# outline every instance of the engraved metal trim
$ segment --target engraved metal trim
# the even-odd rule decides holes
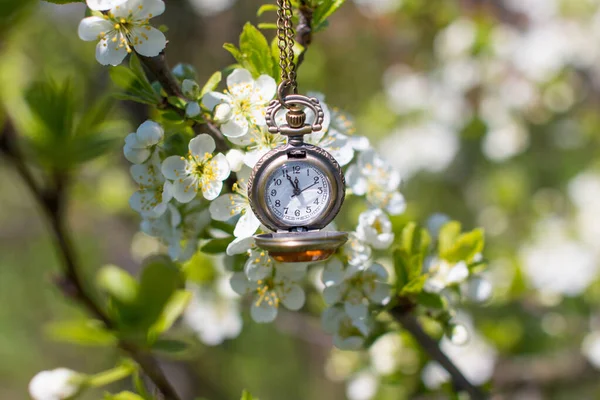
[[[301,95],[294,94],[286,96],[283,103],[278,100],[272,100],[267,108],[265,117],[269,132],[274,134],[276,133],[280,133],[284,135],[294,136],[306,134],[313,132],[317,132],[321,130],[324,119],[324,113],[319,101],[317,98],[311,98]],[[302,106],[310,108],[315,113],[315,120],[312,125],[307,124],[299,128],[293,128],[287,125],[278,126],[276,122],[276,115],[282,107],[290,108],[294,106]]]
[[[345,198],[345,179],[341,167],[329,153],[319,147],[304,143],[296,143],[292,142],[272,150],[259,160],[248,179],[248,194],[251,208],[261,223],[273,231],[289,230],[300,227],[310,230],[316,230],[324,228],[338,215]],[[294,224],[283,221],[272,212],[267,205],[265,193],[265,188],[268,182],[267,177],[280,167],[291,160],[287,154],[295,150],[302,150],[306,152],[306,158],[302,160],[320,170],[327,178],[331,187],[330,201],[319,215],[323,216],[315,221],[310,221],[306,224]]]

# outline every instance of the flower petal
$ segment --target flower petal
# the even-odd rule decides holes
[[[305,301],[305,292],[299,285],[293,284],[288,287],[284,287],[280,296],[282,302],[285,307],[292,311],[299,310],[304,305]]]
[[[218,181],[214,181],[207,185],[203,185],[202,188],[202,193],[205,199],[209,200],[213,200],[218,197],[221,191],[223,186],[223,182],[216,180]]]
[[[227,85],[230,93],[234,96],[243,95],[247,93],[254,85],[254,81],[251,74],[248,70],[242,68],[238,68],[233,71],[227,78]]]
[[[194,180],[192,177],[186,177],[183,179],[179,179],[174,182],[173,189],[173,197],[181,203],[188,203],[196,197],[197,193]]]
[[[211,216],[214,220],[221,221],[227,221],[232,218],[235,214],[233,213],[232,202],[236,203],[233,198],[235,196],[239,197],[239,195],[233,194],[225,194],[220,196],[211,202],[209,209]]]
[[[229,164],[225,155],[219,152],[211,161],[212,165],[216,169],[215,174],[216,174],[215,179],[217,180],[222,181],[228,178],[231,172]]]
[[[144,0],[135,8],[133,16],[137,20],[143,20],[151,18],[156,17],[163,14],[165,10],[165,3],[161,0]]]
[[[80,38],[85,41],[94,41],[98,40],[112,30],[113,30],[113,26],[111,22],[101,17],[95,16],[91,16],[83,19],[80,23],[78,29],[78,34]]]
[[[227,255],[232,256],[237,254],[241,254],[245,253],[254,246],[254,240],[251,236],[246,238],[237,238],[231,242],[228,246],[226,251]]]
[[[128,53],[125,47],[123,46],[116,45],[112,42],[112,38],[117,36],[114,34],[106,37],[100,41],[96,47],[96,58],[98,62],[102,65],[109,65],[116,66],[120,64],[124,59]]]
[[[173,180],[177,180],[184,177],[185,173],[186,165],[186,161],[180,156],[170,156],[163,161],[161,168],[163,175],[168,179]]]
[[[260,301],[260,300],[255,299],[251,307],[251,316],[254,321],[258,323],[267,323],[271,322],[276,318],[278,309],[274,302],[270,303],[265,300]]]
[[[346,313],[352,320],[363,319],[368,316],[368,309],[367,305],[362,302],[358,303],[354,303],[346,301],[344,304],[344,309]]]
[[[322,278],[322,282],[327,286],[329,286],[341,283],[343,280],[345,275],[343,262],[337,257],[332,257],[327,263],[323,271]]]
[[[128,0],[86,0],[87,5],[91,10],[98,11],[110,10],[110,9],[120,5],[126,2]]]
[[[133,148],[126,145],[123,150],[124,150],[124,155],[127,160],[135,164],[139,164],[143,163],[150,157],[151,153],[150,149],[145,149]]]
[[[137,141],[141,146],[146,147],[154,145],[158,143],[164,136],[164,131],[161,125],[151,120],[147,120],[139,126],[136,132]]]
[[[137,53],[147,57],[153,57],[159,55],[162,50],[166,47],[166,39],[164,34],[158,29],[148,26],[149,29],[136,28],[131,30],[133,37],[132,42]]]
[[[326,304],[331,305],[332,305],[338,302],[341,298],[342,293],[341,292],[341,287],[338,285],[333,285],[335,286],[330,286],[325,288],[323,292],[323,297],[325,301]]]
[[[383,283],[376,282],[371,288],[369,285],[369,290],[365,290],[365,292],[371,302],[378,304],[382,304],[386,299],[390,297],[391,290],[390,285]]]
[[[250,286],[248,280],[246,276],[243,272],[236,272],[231,276],[230,281],[230,285],[234,292],[242,296],[250,292]]]
[[[212,154],[216,147],[214,139],[210,135],[206,134],[201,134],[193,138],[189,143],[189,149],[193,156],[204,157],[205,153]]]
[[[227,137],[231,137],[235,138],[240,137],[244,135],[248,132],[248,121],[241,117],[236,117],[221,126],[221,130],[223,134]]]
[[[255,82],[255,89],[259,97],[258,101],[265,102],[269,102],[276,95],[277,85],[275,81],[271,76],[267,75],[261,75]]]
[[[257,230],[260,226],[260,222],[256,216],[255,216],[250,207],[247,207],[245,213],[241,216],[236,225],[234,232],[234,236],[239,237],[248,237],[253,235]]]
[[[229,103],[230,96],[219,92],[212,91],[205,94],[202,99],[202,106],[212,111],[218,104],[225,103]]]
[[[243,151],[236,149],[232,149],[226,154],[226,158],[232,172],[239,172],[244,165],[244,161],[243,163],[245,153]]]

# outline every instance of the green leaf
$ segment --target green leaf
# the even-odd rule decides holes
[[[56,322],[50,324],[45,327],[45,331],[53,340],[66,342],[88,346],[113,346],[117,341],[116,336],[107,329],[101,321],[87,319],[89,320],[79,320]]]
[[[429,308],[438,309],[445,309],[448,305],[446,299],[438,294],[421,291],[416,297],[416,299],[419,304]]]
[[[183,278],[179,269],[172,261],[165,257],[157,257],[148,261],[141,275],[139,295],[136,302],[141,314],[141,326],[145,328],[150,328],[161,316],[172,295],[183,285]]]
[[[271,53],[271,49],[264,35],[254,26],[250,23],[246,23],[240,36],[239,43],[239,49],[231,44],[225,44],[224,48],[231,53],[236,60],[242,67],[247,69],[256,77],[262,74],[272,75],[274,70],[274,61]]]
[[[224,238],[215,239],[211,240],[202,247],[201,251],[207,254],[217,254],[222,253],[226,250],[228,245],[234,240],[234,237],[228,237]]]
[[[155,350],[173,354],[174,353],[181,353],[187,350],[187,348],[190,346],[185,342],[177,340],[165,339],[161,339],[152,344],[152,349]]]
[[[265,4],[261,6],[260,6],[257,12],[257,16],[262,16],[265,12],[274,11],[276,12],[278,9],[277,5],[271,4]]]
[[[407,253],[412,255],[417,254],[426,254],[427,251],[431,242],[431,238],[426,230],[419,227],[413,222],[408,223],[402,231],[401,238],[401,246]]]
[[[438,246],[440,255],[445,253],[452,249],[456,240],[460,234],[461,230],[461,226],[459,222],[455,221],[450,221],[442,226],[440,229],[438,239]]]
[[[211,226],[215,228],[231,235],[233,235],[234,229],[235,231],[235,226],[232,225],[225,222],[213,220],[212,222],[211,220]]]
[[[104,400],[144,400],[144,398],[139,395],[129,391],[124,391],[113,395],[107,394],[104,396]]]
[[[185,310],[192,297],[192,293],[185,290],[177,290],[171,297],[163,308],[159,317],[149,330],[149,335],[158,336],[159,334],[168,330]]]
[[[274,30],[278,28],[276,23],[260,23],[256,26],[260,29],[267,30]]]
[[[447,257],[448,261],[457,262],[463,260],[467,262],[471,261],[479,254],[483,251],[485,241],[483,229],[478,228],[470,232],[460,235],[456,241],[453,248],[448,252]]]
[[[423,289],[425,283],[427,279],[427,275],[424,275],[417,277],[407,283],[402,289],[400,293],[402,295],[412,295],[421,293]]]
[[[97,285],[113,297],[121,302],[130,304],[136,301],[139,291],[139,286],[135,279],[128,273],[124,270],[114,265],[106,265],[100,269],[97,275]]]
[[[258,398],[254,397],[246,390],[245,389],[242,393],[241,400],[258,400]]]
[[[211,91],[214,91],[222,80],[222,74],[219,70],[210,77],[203,87],[200,94],[199,98],[201,98],[207,93]]]
[[[344,4],[345,0],[321,0],[318,4],[313,14],[313,26],[315,31],[318,31],[324,28],[327,19]]]
[[[130,60],[131,69],[124,66],[118,66],[110,68],[109,74],[114,84],[124,90],[133,97],[138,97],[143,99],[143,103],[158,104],[160,101],[159,97],[146,77],[137,57],[135,57]]]

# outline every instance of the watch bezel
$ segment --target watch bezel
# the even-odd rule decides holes
[[[261,223],[272,231],[291,231],[298,227],[308,230],[319,230],[330,224],[340,211],[345,198],[345,179],[341,167],[333,157],[326,151],[319,147],[302,142],[297,144],[289,143],[272,150],[260,159],[254,168],[248,181],[248,196],[252,210]],[[310,164],[321,171],[329,182],[331,192],[329,202],[316,219],[307,221],[307,223],[287,222],[276,216],[268,207],[266,196],[266,187],[268,182],[266,178],[286,163],[291,161],[301,161]],[[298,156],[304,152],[304,157]]]

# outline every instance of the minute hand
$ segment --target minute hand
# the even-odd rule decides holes
[[[297,193],[296,193],[292,196],[290,197],[294,197],[300,194],[310,188],[318,184],[318,183],[319,182],[315,183],[304,188]]]

